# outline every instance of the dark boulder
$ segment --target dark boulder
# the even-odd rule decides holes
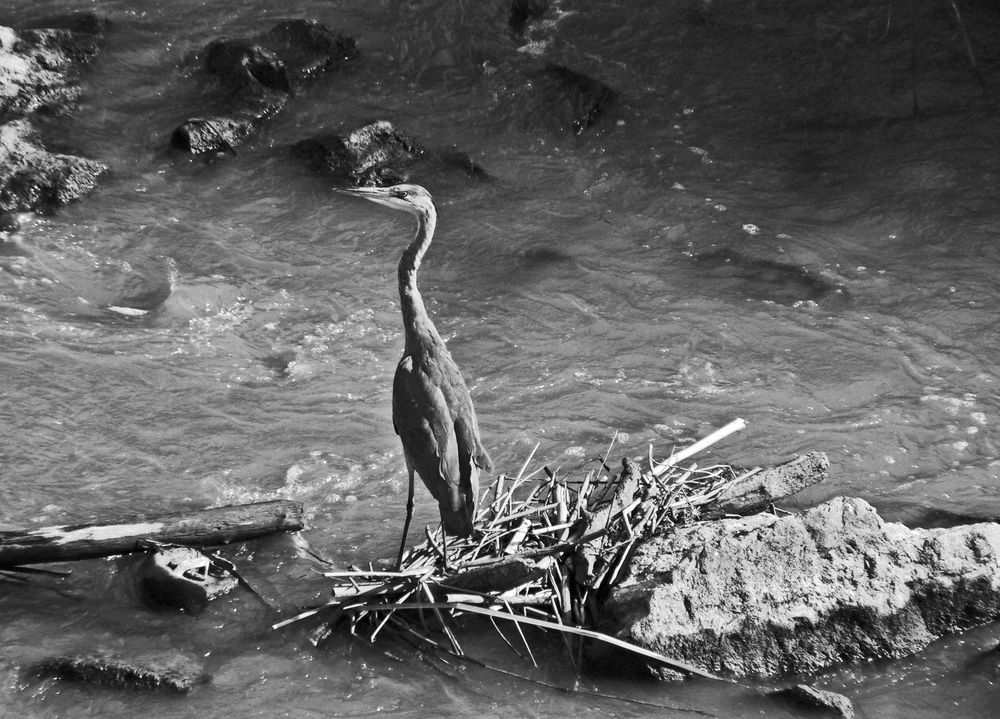
[[[339,182],[355,186],[364,185],[392,185],[409,179],[408,169],[426,151],[387,121],[377,121],[348,132],[326,133],[297,143],[293,148],[294,154],[312,167],[332,176]]]
[[[205,48],[204,59],[205,69],[218,77],[225,89],[240,91],[254,89],[259,85],[291,94],[297,86],[314,79],[324,72],[335,69],[357,57],[357,47],[352,37],[332,31],[314,20],[290,20],[278,24],[262,34],[249,39],[216,39]]]
[[[459,170],[465,176],[477,179],[488,179],[489,175],[466,154],[453,150],[436,151],[427,149],[387,121],[377,121],[350,131],[323,134],[297,143],[293,148],[294,154],[315,169],[331,176],[340,184],[355,186],[385,186],[411,181],[423,173],[443,169]]]
[[[272,102],[260,98],[249,104],[242,110],[231,115],[225,115],[206,118],[191,118],[176,128],[171,137],[170,144],[173,149],[196,155],[215,153],[220,154],[234,152],[237,147],[256,133],[263,122],[284,107],[286,97],[278,93],[272,93]]]
[[[0,65],[5,69],[0,75],[0,119],[24,116],[42,108],[51,111],[60,111],[80,98],[81,91],[76,76],[80,65],[94,57],[99,51],[104,39],[104,23],[95,16],[82,13],[73,20],[64,18],[59,20],[65,27],[18,29],[0,26]]]
[[[216,78],[223,91],[220,111],[207,117],[192,118],[181,124],[172,134],[170,144],[173,149],[196,155],[229,152],[255,134],[262,123],[282,110],[297,89],[326,71],[338,68],[358,56],[356,46],[352,37],[334,32],[318,22],[310,20],[289,20],[276,25],[266,32],[249,39],[217,39],[208,44],[203,54],[204,68]]]
[[[914,529],[883,521],[869,504],[857,498],[837,498],[799,515],[779,517],[768,514],[704,522],[638,544],[625,580],[612,589],[604,607],[607,631],[629,641],[720,674],[769,678],[815,672],[841,663],[896,658],[918,652],[939,636],[1000,619],[1000,523],[982,523],[946,529]]]
[[[205,49],[204,63],[206,70],[217,77],[224,86],[232,90],[256,92],[260,86],[288,93],[292,93],[292,78],[284,62],[275,51],[248,40],[239,39],[231,40],[222,39],[211,42]]]

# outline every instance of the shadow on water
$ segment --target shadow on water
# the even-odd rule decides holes
[[[850,303],[851,298],[846,286],[806,267],[767,259],[750,257],[730,249],[718,249],[708,252],[695,254],[691,259],[694,272],[697,278],[696,286],[704,281],[706,291],[716,296],[727,295],[785,304],[792,304],[805,301],[819,303],[826,309],[842,308]]]

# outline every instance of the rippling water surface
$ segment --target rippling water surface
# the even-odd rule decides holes
[[[748,3],[558,2],[521,48],[506,28],[505,3],[423,2],[13,0],[10,25],[62,10],[89,9],[112,21],[104,51],[83,73],[84,100],[72,115],[44,118],[43,129],[63,147],[111,165],[99,189],[81,202],[26,221],[21,233],[31,257],[0,257],[0,366],[3,378],[0,527],[40,526],[282,497],[306,504],[310,546],[344,564],[393,555],[403,508],[406,475],[390,417],[390,380],[403,345],[395,284],[395,262],[412,233],[410,218],[330,191],[331,182],[300,166],[288,147],[319,132],[386,118],[431,146],[464,150],[496,180],[466,184],[443,172],[420,178],[438,200],[440,227],[419,279],[429,308],[471,385],[485,441],[500,471],[516,471],[538,442],[537,462],[567,466],[604,450],[616,430],[620,453],[667,452],[740,415],[750,427],[714,450],[718,459],[743,464],[778,462],[804,450],[830,454],[831,480],[800,501],[810,503],[845,493],[867,498],[892,518],[919,518],[928,507],[999,515],[997,423],[1000,130],[949,30],[920,48],[928,57],[916,75],[928,107],[920,121],[868,122],[908,114],[912,100],[905,75],[892,95],[864,94],[886,16],[876,3],[847,3],[843,9],[763,9]],[[354,645],[317,653],[302,636],[270,632],[270,618],[246,597],[225,598],[200,617],[152,614],[136,605],[115,562],[80,566],[60,592],[0,583],[0,714],[23,716],[328,716],[332,715],[663,716],[664,709],[560,692],[474,668],[440,672]],[[216,36],[249,36],[284,17],[310,17],[354,35],[363,56],[355,66],[305,88],[251,143],[219,163],[185,162],[164,151],[171,129],[210,106],[196,54]],[[985,716],[996,697],[996,668],[974,664],[999,633],[990,627],[936,644],[910,661],[831,674],[824,685],[853,695],[869,717]],[[33,681],[20,671],[42,655],[135,644],[204,655],[214,680],[187,700]],[[543,60],[565,64],[616,87],[620,101],[581,137],[565,133],[528,82],[529,69]],[[583,688],[729,716],[785,715],[741,689],[585,680]],[[323,589],[285,537],[254,544],[236,557],[250,580],[275,596],[310,598]],[[132,320],[107,313],[137,276],[174,282],[170,298],[150,315]],[[574,683],[555,646],[538,678],[566,687]],[[934,107],[934,90],[968,85],[965,104]],[[797,43],[811,50],[801,65],[775,53]],[[421,490],[416,522],[434,521],[436,509]],[[516,657],[505,666],[531,673]]]

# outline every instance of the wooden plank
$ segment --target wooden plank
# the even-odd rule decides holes
[[[88,524],[49,527],[32,530],[0,532],[0,568],[20,565],[86,559],[141,551],[140,540],[151,539],[161,542],[198,546],[212,546],[250,540],[280,531],[296,532],[303,527],[301,502],[283,500],[271,501],[168,514],[124,523]]]

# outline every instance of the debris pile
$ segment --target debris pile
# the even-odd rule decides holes
[[[515,646],[501,630],[497,620],[510,621],[527,658],[535,661],[522,627],[528,625],[558,631],[564,637],[570,658],[578,652],[577,636],[610,644],[685,674],[712,676],[700,669],[597,631],[602,598],[620,575],[637,541],[716,515],[729,499],[750,487],[759,489],[760,474],[772,471],[717,464],[700,467],[687,459],[745,425],[738,419],[698,443],[645,470],[628,457],[622,461],[622,471],[615,476],[607,466],[607,453],[588,469],[586,464],[562,476],[544,467],[527,474],[531,455],[515,478],[501,474],[483,496],[477,518],[477,531],[471,538],[447,541],[440,532],[427,529],[425,542],[409,550],[397,571],[355,568],[323,572],[333,583],[330,601],[274,625],[278,628],[310,620],[317,625],[311,637],[318,644],[342,628],[371,642],[388,630],[418,647],[463,656],[455,619],[464,614],[486,615],[513,650]],[[826,468],[825,457],[810,455],[793,461],[801,466]]]

